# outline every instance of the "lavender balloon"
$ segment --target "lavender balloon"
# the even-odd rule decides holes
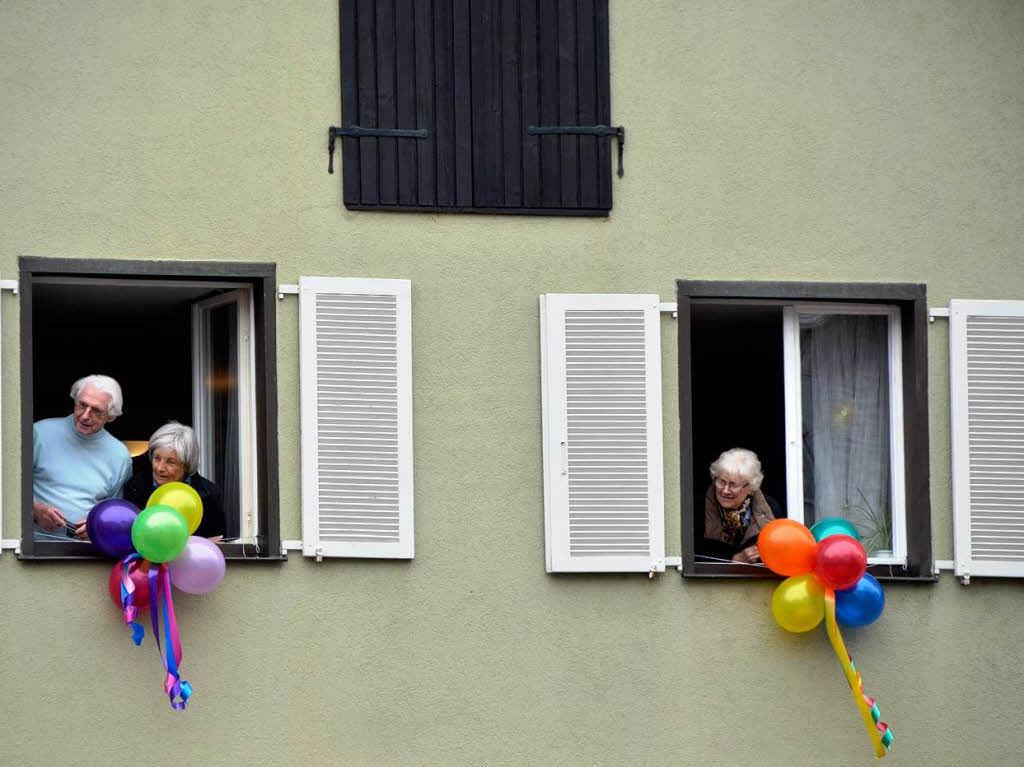
[[[140,510],[129,501],[122,499],[108,499],[96,504],[88,514],[86,528],[89,539],[106,556],[118,560],[135,551],[131,536],[132,526]]]
[[[226,565],[224,555],[216,544],[203,537],[191,536],[181,554],[169,564],[171,584],[180,590],[192,594],[201,594],[210,592],[218,586],[225,575]]]

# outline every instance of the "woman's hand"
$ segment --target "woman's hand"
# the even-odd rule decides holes
[[[733,561],[752,564],[760,562],[760,559],[757,545],[755,544],[744,549],[735,554],[732,558]]]

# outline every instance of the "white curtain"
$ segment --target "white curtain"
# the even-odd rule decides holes
[[[856,525],[869,554],[891,549],[889,392],[888,388],[888,319],[880,315],[800,314],[801,388],[803,415],[805,521],[809,525],[824,517],[844,517]]]

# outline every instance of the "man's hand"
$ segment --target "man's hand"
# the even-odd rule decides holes
[[[87,533],[87,523],[85,519],[77,523],[71,523],[75,531],[69,530],[68,532],[69,536],[85,541],[89,540]]]
[[[33,517],[36,523],[45,530],[52,531],[63,528],[67,525],[66,519],[61,511],[55,506],[41,502],[35,501],[33,504]]]
[[[752,564],[759,562],[760,559],[757,545],[752,545],[740,551],[732,557],[733,561]]]

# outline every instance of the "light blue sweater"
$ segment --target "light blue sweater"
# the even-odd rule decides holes
[[[33,426],[33,500],[47,503],[59,508],[70,524],[84,520],[94,505],[107,498],[120,497],[122,485],[131,475],[132,463],[127,447],[104,429],[85,437],[75,430],[72,416],[37,421]],[[34,524],[34,540],[71,540],[63,529],[48,531]]]

